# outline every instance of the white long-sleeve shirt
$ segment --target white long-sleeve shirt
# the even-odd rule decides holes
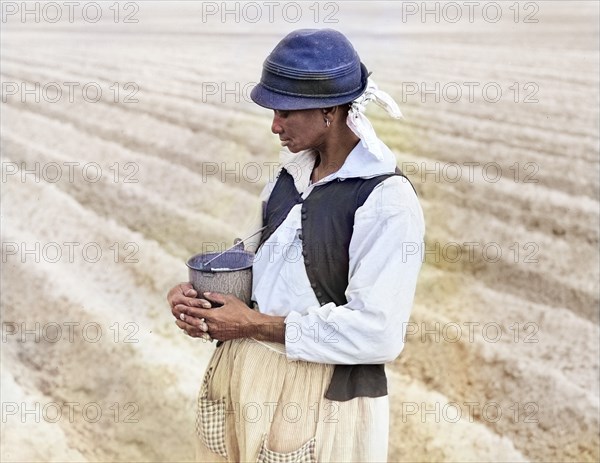
[[[302,243],[298,236],[301,230],[301,204],[294,205],[284,221],[267,240],[256,256],[253,267],[253,298],[262,313],[285,317],[286,331],[285,351],[288,359],[333,364],[372,364],[389,362],[395,359],[403,349],[405,327],[411,311],[418,275],[421,265],[424,234],[424,220],[422,210],[410,183],[401,176],[392,176],[379,184],[356,212],[354,227],[349,249],[349,283],[345,293],[347,304],[338,306],[332,302],[321,306],[309,282],[302,254]],[[294,178],[295,186],[305,199],[316,186],[338,179],[357,177],[366,178],[393,172],[396,166],[395,155],[381,142],[384,159],[380,161],[359,143],[351,152],[340,170],[310,185],[310,177],[316,158],[314,151],[306,151],[296,154],[281,152],[281,164]],[[260,198],[266,202],[274,186],[275,180],[266,185]]]

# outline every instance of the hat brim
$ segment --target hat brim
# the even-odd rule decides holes
[[[268,109],[289,111],[290,110],[316,109],[336,106],[349,103],[363,94],[367,86],[368,72],[365,66],[361,62],[361,88],[355,92],[346,95],[331,97],[308,97],[282,94],[269,89],[259,83],[252,89],[250,96],[253,101],[257,104]]]

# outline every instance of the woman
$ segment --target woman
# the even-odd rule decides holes
[[[275,112],[271,128],[286,149],[277,179],[266,186],[263,195],[263,230],[253,268],[253,299],[258,310],[253,310],[232,295],[212,294],[197,295],[187,282],[172,289],[167,296],[178,326],[192,337],[208,336],[220,341],[207,370],[199,396],[197,461],[262,461],[267,462],[386,461],[389,413],[384,363],[393,361],[401,352],[421,262],[420,253],[407,251],[421,248],[424,232],[423,214],[411,184],[397,171],[395,155],[378,139],[363,112],[365,103],[374,99],[396,117],[401,116],[393,100],[374,86],[351,43],[338,31],[325,30],[297,30],[284,38],[265,61],[261,81],[252,91],[252,101]],[[211,303],[224,304],[211,309]]]

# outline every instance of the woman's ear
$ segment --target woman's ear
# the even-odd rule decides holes
[[[337,110],[337,106],[333,106],[335,107],[323,108],[322,111],[324,116],[330,115],[334,116]]]

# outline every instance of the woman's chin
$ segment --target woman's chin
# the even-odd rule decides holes
[[[289,151],[295,154],[301,151],[302,151],[302,149],[297,147],[295,147],[292,145],[289,144],[285,146]]]

